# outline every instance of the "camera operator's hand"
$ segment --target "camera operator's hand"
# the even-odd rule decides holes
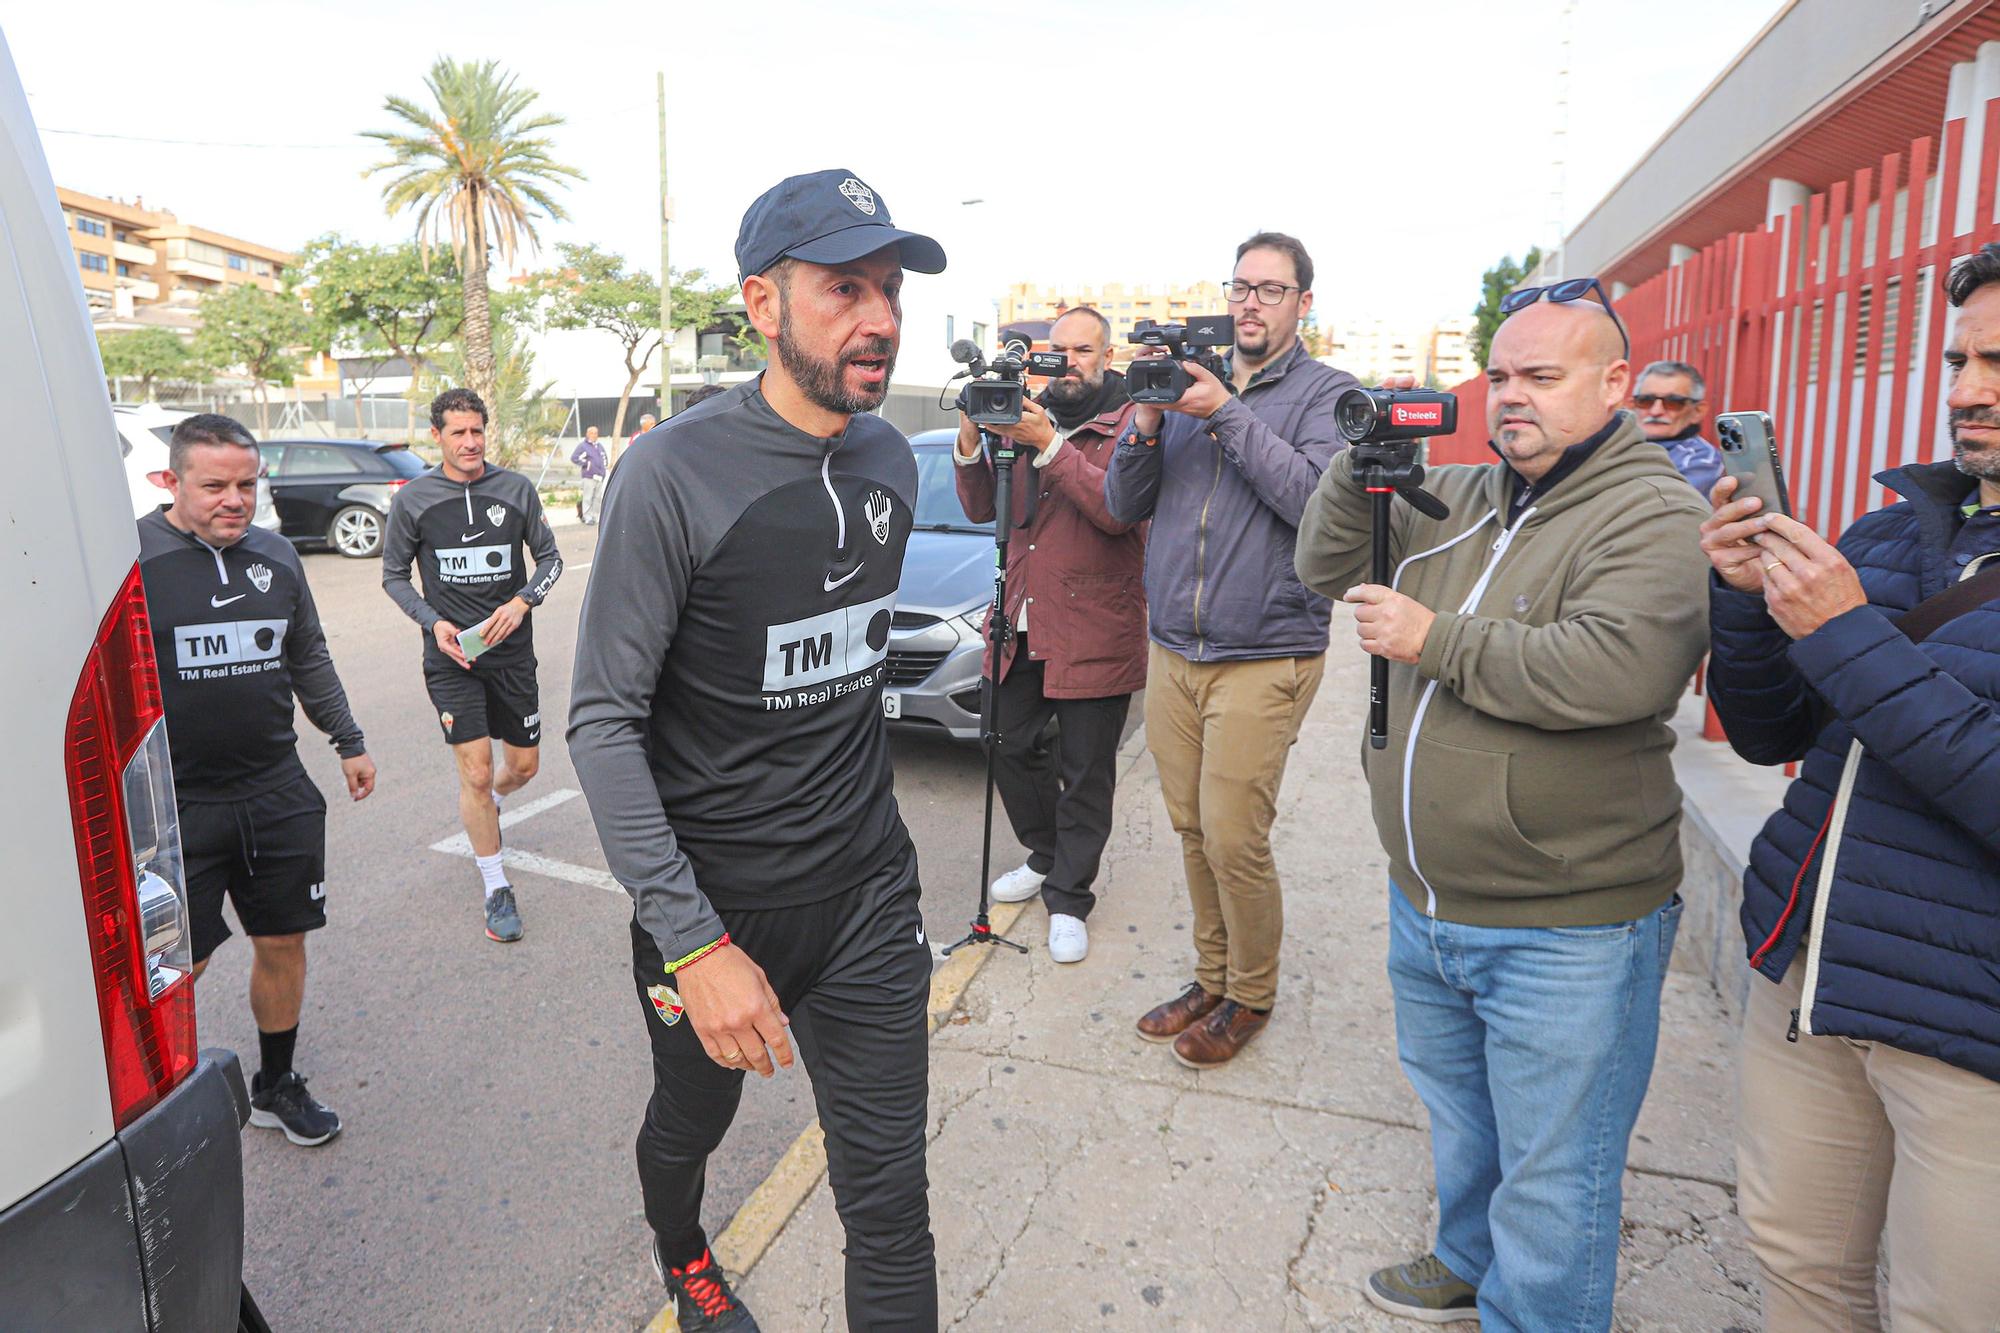
[[[1151,438],[1159,435],[1164,425],[1164,408],[1153,404],[1137,404],[1133,425],[1138,434]],[[1167,356],[1166,349],[1152,346],[1141,346],[1134,355],[1133,361]]]
[[[1342,600],[1355,606],[1355,624],[1361,647],[1367,653],[1393,661],[1415,664],[1419,661],[1436,613],[1408,597],[1381,585],[1363,584],[1347,590]]]
[[[1038,451],[1048,446],[1055,437],[1055,428],[1045,409],[1031,399],[1024,399],[1022,406],[1022,421],[1016,424],[994,427],[994,433],[1009,439],[1026,449]]]
[[[968,461],[977,457],[981,447],[979,429],[965,413],[961,412],[955,447],[958,457]]]
[[[1206,420],[1229,401],[1230,394],[1226,386],[1207,368],[1190,359],[1181,363],[1190,382],[1183,396],[1171,406],[1172,410]]]

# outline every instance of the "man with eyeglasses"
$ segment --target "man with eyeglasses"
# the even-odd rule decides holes
[[[1341,442],[1334,425],[1334,404],[1358,380],[1309,356],[1297,331],[1312,306],[1313,264],[1300,241],[1283,233],[1263,232],[1241,244],[1227,292],[1236,331],[1228,385],[1189,361],[1190,388],[1169,411],[1141,404],[1106,473],[1105,498],[1112,518],[1129,523],[1151,518],[1145,572],[1150,640],[1144,723],[1171,819],[1179,834],[1194,917],[1195,974],[1182,991],[1137,1020],[1142,1038],[1172,1045],[1176,1060],[1197,1070],[1227,1063],[1265,1026],[1275,1004],[1283,923],[1281,892],[1269,838],[1287,755],[1321,680],[1331,605],[1299,582],[1290,558],[1304,506]]]
[[[1696,367],[1683,361],[1663,360],[1650,363],[1640,375],[1631,400],[1644,436],[1663,447],[1677,469],[1706,500],[1723,474],[1720,452],[1699,433],[1704,412],[1705,382]]]
[[[1431,1252],[1372,1274],[1364,1292],[1378,1308],[1429,1323],[1479,1319],[1486,1333],[1610,1329],[1618,1258],[1622,1169],[1655,1058],[1661,992],[1680,912],[1679,808],[1669,721],[1707,642],[1705,564],[1697,543],[1706,508],[1622,407],[1631,382],[1625,333],[1595,280],[1581,279],[1513,294],[1487,364],[1489,437],[1502,466],[1436,466],[1424,482],[1451,510],[1442,520],[1396,504],[1390,536],[1395,587],[1368,584],[1373,518],[1347,454],[1335,456],[1301,521],[1296,567],[1308,586],[1352,604],[1361,650],[1389,661],[1387,747],[1363,749],[1377,831],[1390,866],[1388,953],[1400,1064],[1428,1110],[1440,1220]]]

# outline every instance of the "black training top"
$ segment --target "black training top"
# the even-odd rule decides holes
[[[392,502],[382,554],[382,586],[401,609],[423,628],[426,659],[445,660],[432,631],[440,618],[463,630],[478,625],[517,593],[532,607],[540,605],[562,573],[561,557],[535,487],[523,474],[488,463],[480,477],[469,483],[451,481],[438,467],[427,470],[399,489]],[[478,661],[494,666],[532,655],[532,616]],[[524,559],[524,546],[535,558],[534,578],[530,582]],[[413,565],[420,569],[424,590],[420,596],[411,580]]]
[[[252,526],[235,544],[217,549],[166,521],[166,505],[138,520],[140,560],[164,701],[178,801],[238,801],[304,774],[294,728],[294,695],[315,727],[328,734],[342,758],[364,753],[364,740],[334,669],[311,593],[295,550],[285,538]]]
[[[822,899],[862,883],[908,849],[909,837],[896,804],[881,699],[888,639],[916,490],[915,460],[905,436],[881,418],[856,414],[841,437],[818,439],[785,423],[751,381],[678,414],[630,447],[612,477],[578,635],[568,740],[611,871],[635,898],[638,919],[671,962],[721,936],[716,906],[771,908]]]

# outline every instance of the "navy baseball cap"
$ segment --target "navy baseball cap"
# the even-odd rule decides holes
[[[835,169],[789,177],[760,196],[745,212],[734,249],[740,277],[762,273],[785,257],[823,265],[836,265],[857,259],[899,243],[902,267],[924,273],[939,273],[947,266],[944,251],[933,238],[893,227],[885,201],[851,172]]]

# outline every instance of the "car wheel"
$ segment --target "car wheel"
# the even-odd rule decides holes
[[[335,514],[328,532],[328,542],[343,555],[352,558],[367,558],[380,556],[384,536],[383,517],[371,507],[356,504],[344,507]]]

